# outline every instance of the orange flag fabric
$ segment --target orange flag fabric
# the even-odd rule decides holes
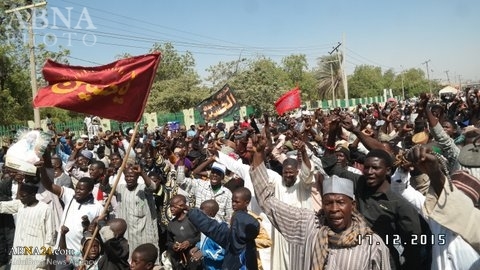
[[[71,66],[48,60],[43,68],[43,76],[49,85],[39,90],[33,102],[33,107],[55,107],[82,113],[90,114],[109,119],[127,122],[136,122],[140,121],[149,95],[151,86],[156,73],[156,70],[161,58],[161,52],[153,53],[119,60],[106,65],[94,67]]]
[[[295,88],[291,90],[283,95],[275,102],[275,106],[278,114],[281,115],[290,110],[292,110],[300,107],[301,105],[301,101],[300,90],[297,86]]]

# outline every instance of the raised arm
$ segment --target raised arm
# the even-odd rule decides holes
[[[264,163],[264,151],[266,144],[264,136],[255,136],[252,140],[254,153],[250,172],[256,197],[260,206],[267,216],[274,227],[284,236],[286,240],[292,243],[301,244],[305,243],[308,232],[307,229],[312,227],[315,220],[315,214],[312,210],[294,207],[287,204],[274,197],[275,191],[274,186],[269,184],[267,170]]]
[[[62,187],[53,183],[53,174],[54,176],[53,168],[46,168],[45,165],[39,168],[40,172],[40,179],[42,184],[45,188],[47,190],[51,192],[57,196],[60,197],[62,193]]]
[[[204,234],[209,237],[217,243],[224,248],[228,248],[229,228],[226,222],[219,222],[216,220],[209,217],[203,213],[200,209],[196,208],[189,209],[188,216],[189,219],[198,230]]]
[[[307,154],[307,152],[305,144],[303,141],[298,141],[294,144],[297,149],[297,158],[299,161],[301,165],[300,166],[300,170],[299,175],[301,182],[309,188],[310,188],[312,183],[314,182],[313,175],[313,171],[310,159]]]
[[[192,172],[192,174],[194,177],[198,177],[202,174],[200,173],[206,170],[204,169],[206,168],[210,165],[216,160],[215,156],[212,156],[208,158],[194,169]],[[182,159],[182,157],[179,158]],[[183,150],[182,151],[183,153]]]
[[[133,168],[134,171],[142,177],[144,181],[146,186],[149,190],[153,191],[156,189],[156,185],[147,174],[141,167],[140,165],[134,165]]]
[[[75,161],[76,158],[79,152],[85,147],[86,143],[85,141],[83,142],[78,142],[76,143],[74,148],[68,159],[68,161]]]
[[[357,137],[368,150],[375,149],[381,149],[386,151],[390,153],[390,149],[389,149],[383,145],[380,141],[372,137],[368,136],[361,131],[358,126],[358,124],[355,128],[353,124],[351,118],[347,116],[342,122],[342,126],[347,130],[351,132],[357,136]]]
[[[433,114],[430,107],[425,109],[431,132],[435,140],[437,141],[449,163],[449,169],[452,171],[458,168],[458,158],[460,150],[455,143],[454,139],[452,138],[446,133],[438,119]]]
[[[249,175],[249,172],[250,166],[242,163],[241,160],[236,160],[233,158],[219,151],[215,150],[212,154],[213,154],[218,157],[215,159],[220,163],[226,166],[226,168],[237,175],[241,178],[245,180],[247,175]]]

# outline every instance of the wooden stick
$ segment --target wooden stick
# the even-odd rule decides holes
[[[111,200],[114,195],[117,186],[121,176],[127,163],[131,149],[138,131],[139,123],[138,121],[135,125],[133,134],[132,134],[129,145],[124,156],[122,164],[117,173],[117,175],[114,183],[110,192],[102,213],[105,214],[109,211],[108,210]],[[80,270],[84,270],[86,266],[85,263],[89,252],[92,246],[94,241],[90,241],[88,244],[87,249],[83,257],[82,263],[79,268]],[[99,224],[97,224],[93,233],[92,238],[93,239],[95,238],[99,230],[98,225]]]

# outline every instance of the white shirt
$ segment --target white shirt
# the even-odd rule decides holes
[[[89,203],[79,204],[74,198],[75,192],[73,189],[62,187],[62,193],[60,197],[65,204],[64,212],[63,213],[61,223],[69,228],[69,232],[65,235],[67,248],[76,250],[81,252],[81,240],[83,236],[82,216],[87,215],[90,221],[91,221],[102,213],[103,209],[101,204],[94,200],[93,203]],[[57,242],[55,247],[58,248],[59,244],[60,237],[58,237]]]
[[[460,236],[429,218],[424,208],[425,196],[408,184],[408,179],[409,179],[403,171],[397,169],[392,177],[391,186],[392,190],[398,193],[411,203],[414,207],[425,219],[429,225],[434,238],[434,245],[432,245],[432,265],[431,269],[453,270],[470,269],[475,262],[480,259],[480,255]],[[395,181],[394,179],[400,179],[403,181],[399,182]],[[440,237],[443,237],[444,241],[441,241]],[[436,244],[443,242],[446,244]]]

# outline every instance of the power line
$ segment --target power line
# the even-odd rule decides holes
[[[58,27],[54,30],[67,30],[71,32],[78,32],[88,34],[94,34],[100,36],[116,39],[126,40],[131,41],[146,42],[151,43],[166,42],[171,43],[178,46],[187,47],[192,47],[209,49],[224,50],[231,51],[236,50],[250,51],[257,52],[257,50],[264,51],[277,51],[281,53],[282,49],[286,53],[290,52],[291,53],[302,53],[300,49],[300,51],[296,48],[270,48],[257,47],[260,49],[254,50],[249,50],[244,48],[238,47],[229,46],[212,44],[202,43],[198,43],[178,41],[154,38],[148,38],[140,36],[130,35],[94,30],[73,29],[64,27]],[[278,56],[288,56],[289,54],[279,54]],[[316,48],[318,53],[322,48]]]
[[[113,46],[124,47],[140,49],[148,50],[153,49],[150,47],[146,47],[134,45],[126,44],[122,44],[106,42],[97,41],[93,44],[109,45]],[[210,55],[231,56],[238,56],[238,54],[233,54],[217,53],[194,51],[187,51],[177,50],[177,52],[184,53],[190,52],[192,53]],[[65,40],[76,41],[85,42],[84,40],[80,39],[73,38],[67,37],[56,37],[54,38]],[[51,33],[39,33],[35,34],[38,36],[42,36],[46,37],[51,36]]]
[[[85,62],[97,65],[103,65],[103,64],[96,62],[92,61],[79,58],[77,58],[69,55],[65,57],[69,58]]]
[[[365,60],[363,61],[366,61],[378,66],[384,67],[388,69],[394,69],[393,67],[381,64],[377,62],[363,56],[359,54],[348,48],[346,48],[346,50],[355,55],[363,59]]]
[[[111,15],[138,22],[146,24],[150,26],[155,26],[183,33],[213,40],[219,41],[236,45],[244,46],[248,46],[246,45],[224,40],[195,33],[175,28],[157,24],[154,24],[151,22],[146,21],[136,18],[123,15],[100,9],[85,5],[81,5],[90,9],[95,10],[101,12]],[[78,5],[79,5],[79,3],[73,2],[66,0],[63,1],[71,4]]]
[[[219,39],[202,35],[200,35],[190,32],[178,29],[155,24],[134,18],[88,6],[82,5],[82,6],[87,8],[119,17],[148,24],[148,26],[156,26],[190,34],[203,37],[214,40],[218,40],[227,43],[236,45],[237,46],[215,44],[198,42],[188,42],[176,40],[169,40],[165,41],[177,44],[185,44],[185,46],[191,45],[199,47],[220,47],[232,50],[243,50],[247,49],[255,51],[284,51],[288,52],[309,51],[317,52],[320,50],[325,49],[331,45],[326,44],[303,46],[281,47],[266,47],[245,45]],[[158,38],[151,35],[152,32],[167,36],[171,36],[185,39],[194,40],[192,39],[157,31],[157,29],[153,29],[135,26],[135,34],[138,34],[138,30],[144,30],[148,32],[146,35],[158,42]],[[124,25],[128,27],[133,25],[122,22],[102,17],[97,17],[91,14],[90,17],[111,22],[117,24]],[[133,33],[130,31],[126,31],[126,29],[121,29],[122,32]],[[66,2],[78,5],[80,4],[67,1]],[[79,12],[72,9],[72,12],[77,13]],[[104,25],[103,26],[114,28],[115,27]],[[140,37],[144,39],[146,37]],[[117,33],[113,35],[118,35]]]
[[[320,47],[326,48],[330,44],[312,45],[306,46],[284,47],[265,47],[253,46],[245,44],[229,41],[217,38],[195,33],[179,29],[158,24],[153,24],[152,22],[141,20],[137,18],[131,17],[116,13],[104,10],[73,2],[66,0],[64,2],[81,6],[104,13],[133,21],[139,22],[145,24],[149,26],[153,26],[162,28],[203,38],[212,40],[219,41],[230,44],[236,45],[235,48],[240,49],[249,48],[255,50],[314,50]],[[122,24],[127,26],[131,26],[131,24],[126,24],[122,22],[111,20],[102,17],[90,16],[92,17],[113,22],[117,24]],[[165,35],[172,35],[163,32],[159,32],[153,29],[143,28],[150,32],[156,32]],[[175,37],[183,38],[179,36],[175,36]]]
[[[78,33],[91,34],[97,36],[101,36],[109,38],[114,39],[139,42],[151,44],[161,42],[171,42],[166,40],[151,39],[138,36],[124,35],[116,33],[112,33],[101,31],[88,30],[78,29],[71,29],[59,26],[57,30],[67,30],[71,33]],[[217,47],[210,47],[207,45],[191,43],[185,42],[187,43],[173,44],[179,47],[183,47],[187,48],[191,47],[209,50],[229,51],[230,52],[240,48],[229,47],[220,45]],[[247,55],[253,56],[259,54],[266,56],[273,57],[284,57],[288,56],[292,54],[298,54],[298,52],[284,53],[275,53],[261,52],[251,51],[243,49]],[[227,54],[223,53],[205,52],[187,50],[197,54],[218,55],[233,56],[238,54]],[[135,47],[147,49],[146,47],[136,46],[130,44],[126,45],[120,44],[115,44],[116,46]],[[114,43],[100,42],[97,41],[98,44],[112,45]],[[45,32],[44,36],[48,36],[50,34]],[[55,36],[55,38],[61,38],[59,37]],[[308,54],[303,54],[306,56]]]

